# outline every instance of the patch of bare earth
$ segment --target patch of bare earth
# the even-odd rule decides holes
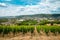
[[[60,40],[60,36],[46,36],[40,35],[42,36],[38,35],[40,36],[33,36],[25,35],[23,36],[18,36],[10,38],[3,37],[5,38],[1,37],[0,36],[0,40]]]

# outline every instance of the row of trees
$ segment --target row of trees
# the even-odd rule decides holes
[[[22,25],[40,25],[51,24],[51,25],[56,24],[60,24],[60,21],[56,20],[57,21],[54,21],[42,20],[38,22],[36,21],[38,20],[27,20],[20,22],[19,22],[15,24]]]
[[[29,20],[21,21],[17,22],[16,20],[10,20],[11,23],[13,24],[22,25],[40,25],[51,24],[51,25],[56,24],[60,24],[60,21],[58,20],[51,21],[45,20],[40,20],[39,22],[36,20]],[[0,25],[3,21],[4,24],[4,22],[8,22],[10,21],[8,19],[0,19]]]

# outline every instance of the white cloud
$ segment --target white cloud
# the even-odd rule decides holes
[[[5,7],[8,6],[4,3],[0,3],[0,7]]]
[[[50,10],[50,11],[55,10],[58,8],[60,8],[60,1],[58,0],[44,0],[40,3],[37,4],[40,4],[41,7],[45,7]],[[51,4],[51,2],[52,2],[52,3]]]
[[[50,0],[43,0],[36,5],[32,5],[20,6],[22,5],[18,6],[12,5],[8,5],[7,8],[4,8],[0,9],[0,14],[1,12],[0,16],[12,16],[21,15],[25,15],[38,14],[44,13],[47,14],[54,14],[50,11],[56,11],[58,7],[59,9],[60,7],[60,1],[58,1],[56,0],[55,2],[51,3]],[[1,5],[7,5],[3,3],[4,4],[0,4]],[[58,13],[58,12],[57,11],[57,13]]]
[[[9,7],[0,9],[0,14],[1,12],[0,16],[15,16],[20,14],[21,13],[17,13],[22,7],[15,6],[11,5],[13,6],[7,6]]]

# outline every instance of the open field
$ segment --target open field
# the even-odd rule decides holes
[[[54,26],[41,25],[0,25],[0,40],[60,40],[60,26],[56,26],[52,25]]]

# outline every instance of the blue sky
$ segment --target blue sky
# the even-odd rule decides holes
[[[60,0],[0,0],[0,16],[11,16],[22,15],[26,15],[39,14],[60,14]]]
[[[27,5],[31,5],[29,4],[35,5],[42,0],[0,0],[0,2],[9,3],[15,5],[24,5],[22,6]]]

